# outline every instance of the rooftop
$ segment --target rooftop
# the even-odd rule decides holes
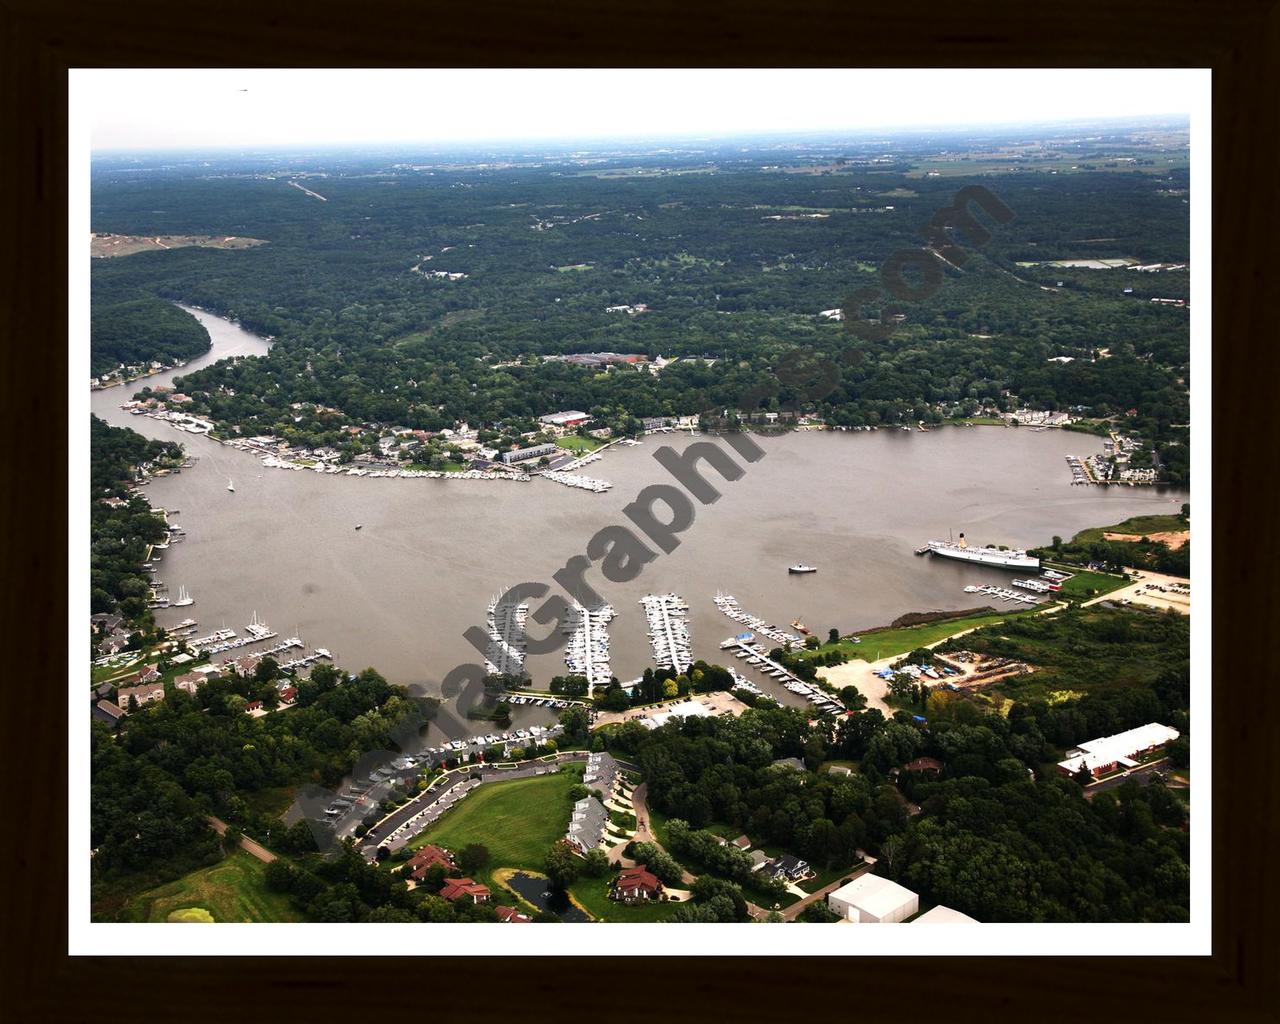
[[[916,897],[915,893],[893,881],[884,877],[868,873],[832,892],[829,898],[842,900],[877,918],[886,916],[899,907]]]
[[[979,923],[974,919],[960,912],[944,906],[937,906],[916,918],[912,923],[962,924],[971,923]]]

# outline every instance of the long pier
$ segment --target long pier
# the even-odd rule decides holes
[[[489,603],[487,611],[487,628],[489,639],[486,668],[491,674],[508,675],[523,675],[526,643],[526,625],[530,602],[502,603],[495,599]]]
[[[606,627],[615,615],[613,607],[607,603],[595,608],[588,608],[576,602],[571,607],[572,619],[570,625],[563,630],[570,635],[565,655],[565,661],[571,672],[585,676],[588,684],[587,697],[592,696],[596,685],[608,685],[612,675],[609,657],[609,636]]]
[[[689,629],[684,615],[688,607],[681,597],[673,593],[658,595],[647,595],[639,602],[644,606],[649,625],[649,635],[657,666],[671,668],[680,673],[687,671],[691,663]]]
[[[760,645],[747,640],[734,637],[721,643],[721,649],[730,651],[736,657],[742,658],[763,674],[770,676],[782,683],[787,690],[800,696],[816,706],[819,710],[842,713],[846,710],[842,704],[819,687],[802,680],[788,669],[769,658],[767,653]]]
[[[784,631],[760,618],[745,611],[734,596],[718,592],[714,600],[721,612],[731,619],[741,623],[779,644],[799,646],[804,642],[800,636]]]

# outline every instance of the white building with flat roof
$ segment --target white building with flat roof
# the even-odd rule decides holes
[[[1083,767],[1087,767],[1091,775],[1095,777],[1123,768],[1134,768],[1140,763],[1137,759],[1162,747],[1181,735],[1177,729],[1157,723],[1150,723],[1122,733],[1081,743],[1076,749],[1070,751],[1067,759],[1059,763],[1060,770],[1066,775],[1074,775]]]
[[[841,887],[828,895],[828,906],[831,911],[853,923],[899,923],[918,912],[919,899],[917,894],[887,878],[868,873]]]
[[[677,718],[694,717],[708,717],[713,714],[706,706],[699,702],[691,700],[687,700],[669,706],[661,710],[639,720],[649,729],[656,729]]]
[[[944,906],[936,906],[911,922],[917,924],[923,923],[932,924],[966,924],[981,923],[960,912]]]

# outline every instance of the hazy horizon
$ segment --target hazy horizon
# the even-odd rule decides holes
[[[782,137],[931,133],[1059,127],[1145,119],[1188,118],[1193,96],[1203,85],[1203,71],[1155,69],[999,70],[546,70],[197,70],[78,69],[71,72],[72,98],[86,110],[95,155],[358,147],[391,148],[680,144]]]

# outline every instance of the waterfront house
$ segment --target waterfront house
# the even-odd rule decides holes
[[[162,684],[156,683],[152,683],[129,687],[119,687],[116,704],[123,709],[128,710],[130,699],[136,701],[137,706],[141,707],[151,702],[163,699],[164,695],[164,688]]]
[[[127,649],[129,641],[128,635],[123,633],[115,633],[103,640],[99,643],[98,648],[99,652],[104,655],[113,655]]]
[[[611,894],[612,898],[628,901],[639,899],[655,899],[663,893],[663,885],[657,877],[647,870],[647,865],[639,864],[632,868],[623,869],[614,882]]]
[[[488,902],[492,896],[488,887],[468,878],[447,879],[439,894],[444,898],[451,901],[470,899],[474,903]]]
[[[196,694],[198,688],[207,681],[207,677],[200,673],[194,672],[190,672],[178,677],[174,681],[175,688],[182,690],[193,696]]]
[[[555,444],[547,443],[523,448],[513,449],[501,455],[501,461],[507,465],[519,462],[557,454],[560,450]]]
[[[125,623],[123,618],[120,614],[98,613],[91,616],[90,620],[93,627],[103,634],[111,634],[118,630]],[[121,506],[126,503],[120,502]]]
[[[500,905],[495,908],[498,918],[501,923],[532,923],[532,918],[509,906]]]
[[[286,686],[280,690],[280,701],[282,705],[291,705],[295,702],[297,695],[297,688],[294,686]]]

